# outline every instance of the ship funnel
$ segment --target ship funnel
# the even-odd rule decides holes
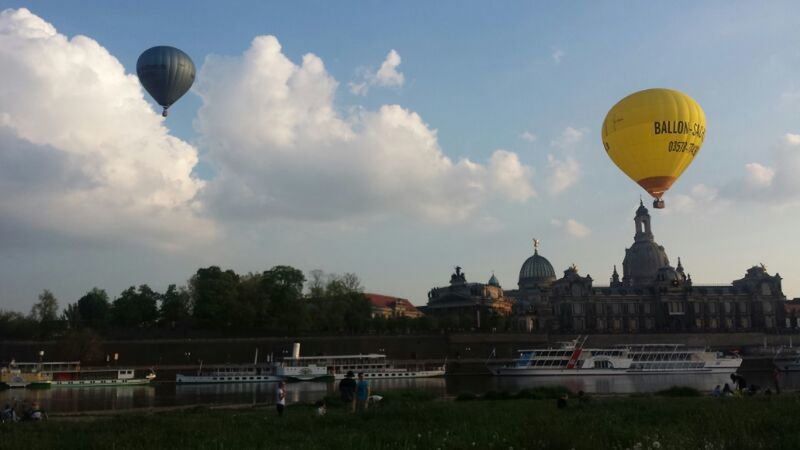
[[[300,343],[298,342],[294,342],[292,348],[292,358],[299,358],[300,354]]]

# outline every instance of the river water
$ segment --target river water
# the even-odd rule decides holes
[[[0,391],[0,404],[16,401],[37,401],[48,412],[75,412],[189,405],[255,404],[274,403],[275,383],[247,384],[235,384],[179,385],[163,382],[147,386],[74,388],[58,387],[34,390],[26,389],[15,389]],[[496,377],[479,375],[473,376],[451,376],[439,378],[384,380],[374,380],[370,382],[374,393],[403,389],[425,390],[439,396],[454,396],[466,392],[481,394],[491,390],[514,392],[527,388],[558,385],[567,387],[574,392],[583,391],[594,394],[623,394],[652,392],[675,386],[689,386],[709,393],[715,386],[730,382],[729,375],[697,374],[678,374],[674,375],[633,375],[560,377]],[[290,404],[298,402],[313,402],[327,395],[336,395],[336,385],[332,382],[287,383],[287,398]],[[773,387],[772,372],[744,372],[748,383],[764,387]],[[800,373],[783,373],[780,380],[783,389],[800,390]]]

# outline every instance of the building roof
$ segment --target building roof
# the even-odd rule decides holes
[[[376,307],[393,308],[391,307],[401,306],[407,310],[412,310],[416,311],[418,309],[408,300],[403,298],[388,296],[380,294],[368,293],[364,293],[368,300]]]
[[[520,270],[519,279],[520,284],[526,281],[531,281],[536,283],[551,282],[555,280],[556,278],[555,272],[551,263],[545,258],[538,254],[538,250],[536,250],[533,256],[529,257],[523,264]]]

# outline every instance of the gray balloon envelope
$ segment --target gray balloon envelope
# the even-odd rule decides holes
[[[179,49],[168,46],[156,46],[147,50],[140,55],[137,62],[137,74],[141,84],[163,109],[163,116],[167,117],[167,109],[188,91],[194,82],[196,70],[194,64],[189,56]]]

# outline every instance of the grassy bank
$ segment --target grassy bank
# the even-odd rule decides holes
[[[557,409],[555,400],[529,392],[517,399],[502,395],[486,399],[467,397],[472,401],[436,402],[425,395],[399,394],[388,398],[384,405],[362,414],[353,415],[334,405],[325,417],[316,417],[313,407],[296,405],[288,407],[285,417],[279,419],[271,407],[237,410],[216,410],[198,409],[189,411],[96,418],[54,418],[44,423],[23,423],[0,427],[0,448],[65,448],[76,449],[103,448],[126,449],[138,448],[247,449],[434,449],[602,449],[606,448],[713,449],[800,448],[800,431],[796,424],[796,415],[800,408],[800,397],[793,395],[715,399],[704,397],[668,397],[654,396],[596,399],[580,402],[572,398],[565,409]]]

